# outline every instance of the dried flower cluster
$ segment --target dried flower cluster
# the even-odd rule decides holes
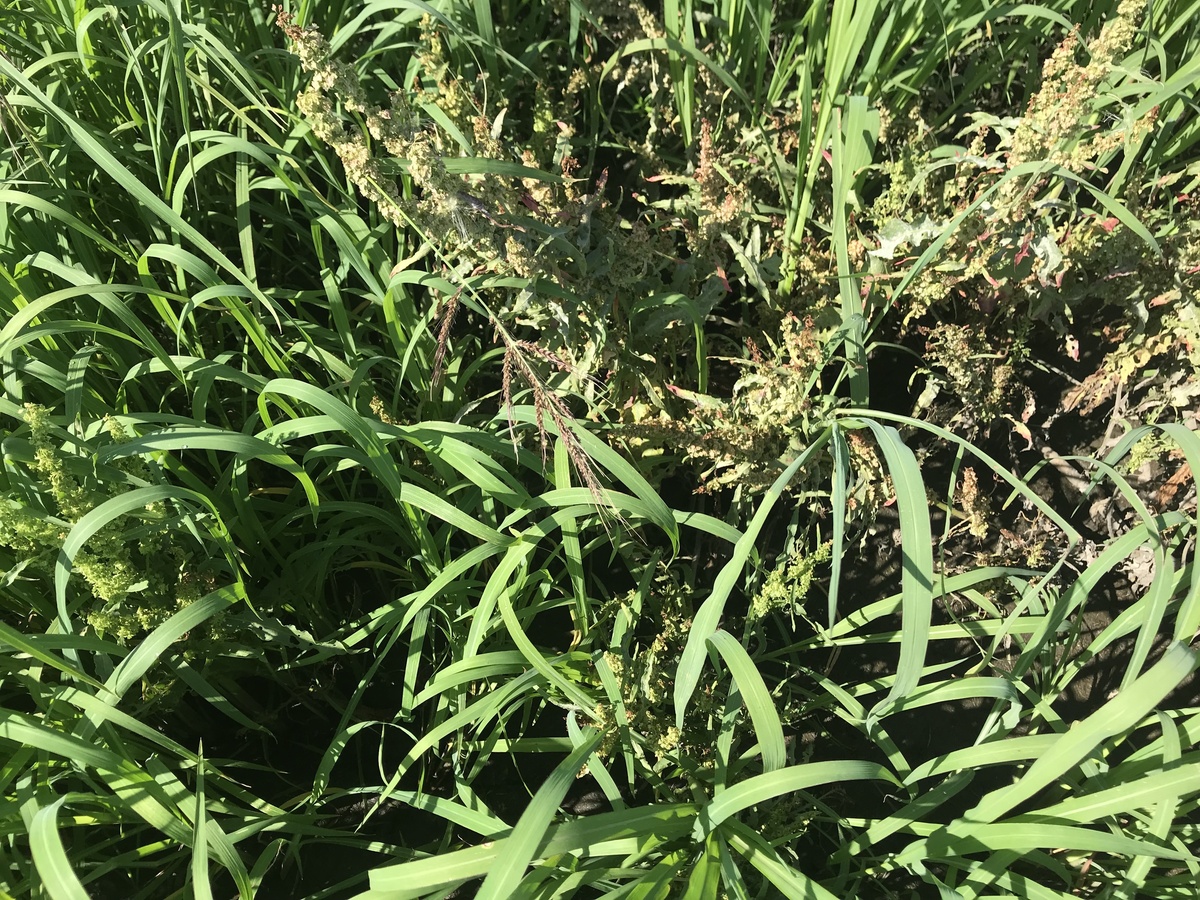
[[[1063,409],[1094,410],[1154,361],[1170,363],[1153,401],[1183,410],[1197,395],[1186,388],[1199,370],[1193,350],[1199,342],[1192,298],[1199,282],[1188,261],[1198,254],[1196,228],[1176,214],[1157,255],[1116,216],[1094,212],[1093,193],[1104,190],[1134,212],[1152,197],[1163,198],[1163,183],[1138,184],[1135,172],[1108,168],[1144,141],[1156,125],[1156,108],[1135,119],[1116,99],[1121,83],[1132,76],[1125,62],[1136,38],[1145,4],[1124,0],[1096,37],[1085,41],[1077,30],[1068,35],[1044,64],[1041,83],[1023,116],[1011,119],[976,113],[961,134],[970,142],[949,169],[928,155],[934,149],[919,139],[923,125],[915,118],[894,130],[907,138],[884,172],[890,181],[871,211],[880,228],[872,260],[885,266],[874,275],[886,291],[890,272],[902,272],[931,241],[948,236],[936,257],[921,269],[898,302],[905,328],[936,318],[926,349],[927,388],[915,412],[970,431],[1003,419],[1029,442],[1034,393],[1018,379],[1035,323],[1046,322],[1060,335],[1065,354],[1078,361],[1083,330],[1103,315],[1099,368],[1065,399]]]

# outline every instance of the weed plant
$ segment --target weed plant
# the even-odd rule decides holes
[[[1200,714],[1197,704],[1196,437],[1200,25],[1188,3],[691,3],[308,3],[272,10],[250,3],[137,0],[112,6],[13,0],[0,24],[0,448],[0,897],[516,898],[1191,897],[1196,893]]]

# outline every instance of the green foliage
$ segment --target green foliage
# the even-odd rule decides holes
[[[191,564],[201,547],[161,501],[145,505],[137,521],[123,515],[111,519],[91,534],[86,544],[77,549],[71,562],[92,596],[73,605],[83,608],[83,618],[101,635],[111,632],[125,642],[155,628],[176,612],[198,599],[207,581],[211,590],[212,575]],[[105,502],[117,498],[133,484],[146,484],[152,476],[143,458],[118,459],[106,482],[94,475],[81,482],[71,470],[80,471],[84,458],[68,456],[54,439],[54,427],[47,409],[27,403],[23,411],[33,456],[19,480],[28,489],[44,491],[44,496],[31,503],[27,491],[21,503],[16,494],[6,498],[0,514],[0,544],[14,554],[5,580],[9,581],[35,574],[45,580],[51,573],[71,529]],[[130,439],[119,422],[110,416],[103,424],[111,441],[118,445]],[[43,627],[53,617],[43,611]]]
[[[976,112],[957,136],[970,139],[965,146],[931,147],[920,118],[896,130],[897,156],[882,169],[889,182],[870,212],[882,231],[871,257],[884,262],[873,277],[903,273],[902,287],[888,301],[903,311],[903,326],[933,317],[947,324],[936,327],[926,350],[934,366],[921,407],[927,407],[943,386],[952,389],[957,407],[950,421],[969,425],[1006,416],[1022,434],[1034,407],[1033,391],[1018,382],[1017,369],[1048,326],[1062,344],[1063,356],[1050,364],[1079,359],[1081,342],[1104,358],[1066,400],[1065,409],[1093,410],[1157,356],[1192,346],[1193,294],[1196,289],[1195,227],[1175,200],[1164,203],[1164,188],[1182,177],[1177,160],[1142,152],[1162,136],[1163,119],[1185,115],[1179,91],[1197,75],[1184,66],[1175,78],[1161,58],[1157,80],[1137,70],[1152,62],[1139,31],[1144,4],[1126,1],[1092,39],[1083,42],[1077,28],[1058,45],[1042,67],[1040,84],[1020,116]],[[1136,403],[1180,405],[1179,381],[1194,382],[1196,370],[1188,352]],[[903,259],[940,235],[912,266]]]
[[[683,349],[696,343],[654,304],[639,310],[639,298],[677,296],[697,329],[720,295],[720,281],[708,260],[712,220],[734,216],[736,203],[716,212],[695,204],[686,214],[698,236],[691,244],[692,261],[676,260],[669,235],[644,221],[624,222],[605,194],[606,175],[601,172],[590,194],[582,190],[569,139],[546,144],[551,102],[542,83],[529,146],[514,145],[506,108],[492,119],[476,96],[448,69],[440,31],[429,18],[422,20],[420,70],[428,85],[413,94],[393,90],[385,107],[371,106],[353,68],[332,59],[330,45],[316,29],[295,26],[285,17],[280,20],[312,81],[296,102],[313,134],[336,151],[349,179],[384,218],[400,228],[410,226],[425,242],[416,257],[433,250],[455,287],[454,296],[484,315],[494,328],[531,328],[541,359],[534,362],[566,376],[565,386],[596,400],[588,382],[605,367],[616,371],[608,392],[618,398],[642,377],[648,361],[652,381],[671,380],[670,357],[648,357],[652,349],[660,354],[669,334],[683,334]],[[711,174],[694,180],[703,205]],[[337,107],[363,120],[347,125]],[[378,146],[385,149],[391,160],[373,158]],[[399,163],[403,176],[395,188],[390,187]],[[506,342],[511,353],[521,350],[514,337]]]
[[[832,543],[824,543],[812,554],[793,554],[786,564],[780,563],[770,572],[763,586],[757,594],[748,611],[748,618],[752,621],[761,619],[773,612],[784,612],[793,613],[803,607],[811,589],[819,566],[829,561],[832,548]]]
[[[1189,551],[1196,539],[1196,156],[1200,29],[1186,4],[775,3],[311,5],[276,11],[235,3],[66,6],[22,0],[0,25],[0,274],[0,569],[0,854],[4,895],[40,897],[447,897],[607,897],[1189,896],[1200,874],[1194,839],[1200,721],[1187,690],[1199,664],[1200,580]],[[1044,433],[1057,421],[1088,433],[1061,455]],[[1046,384],[1067,367],[1073,384],[1058,397]],[[998,421],[1024,441],[994,440]]]

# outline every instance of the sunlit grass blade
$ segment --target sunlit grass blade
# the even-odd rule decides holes
[[[1181,798],[1188,792],[1188,786],[1163,785],[1160,789],[1157,785],[1149,801],[1153,809],[1148,826],[1148,833],[1160,843],[1168,843],[1171,839],[1172,827],[1176,819]],[[1146,880],[1156,859],[1147,855],[1135,857],[1124,874],[1123,881],[1114,891],[1114,896],[1120,900],[1131,900],[1147,887]],[[1160,712],[1157,717],[1164,736],[1162,760],[1172,776],[1178,772],[1182,749],[1178,734],[1173,724],[1166,715]],[[1200,870],[1200,866],[1193,862],[1189,865],[1193,878]]]
[[[58,830],[58,813],[61,806],[68,800],[64,797],[49,806],[37,810],[33,815],[29,827],[30,850],[38,876],[52,900],[88,900],[88,894],[72,869]]]
[[[911,844],[895,857],[903,865],[922,860],[964,856],[968,854],[996,850],[1032,851],[1038,848],[1053,847],[1099,853],[1111,853],[1131,856],[1146,854],[1162,859],[1181,860],[1195,859],[1189,853],[1149,842],[1094,829],[1066,825],[1022,822],[973,824],[969,831],[961,834],[948,830]]]
[[[890,692],[871,712],[871,719],[882,718],[916,688],[925,659],[931,617],[935,575],[929,514],[922,476],[914,455],[904,444],[895,429],[877,424],[868,419],[867,423],[880,445],[896,494],[904,563],[902,573],[902,635],[896,679]]]
[[[865,407],[869,404],[868,367],[863,337],[866,325],[859,278],[853,269],[848,250],[849,232],[848,223],[852,205],[857,203],[857,191],[861,184],[863,174],[871,161],[880,125],[879,113],[869,110],[866,96],[849,97],[843,110],[838,110],[833,134],[832,177],[834,197],[832,236],[836,258],[841,302],[841,326],[845,334],[845,349],[848,360],[851,397],[854,404]]]
[[[792,766],[749,778],[727,788],[701,810],[696,826],[697,838],[712,831],[743,809],[778,798],[786,794],[833,782],[875,779],[899,785],[894,776],[884,767],[876,763],[853,760],[835,760]]]
[[[83,683],[104,691],[104,685],[55,654],[42,648],[38,635],[27,636],[0,621],[0,642],[6,644],[18,652],[27,654],[31,657]]]
[[[652,522],[664,531],[677,550],[678,544],[678,528],[671,510],[642,474],[622,456],[585,428],[574,425],[572,429],[580,445],[586,454],[625,487],[628,492],[642,501],[650,513]],[[521,405],[511,410],[512,421],[536,425],[538,418],[535,408]],[[547,423],[547,427],[552,433],[556,430]]]
[[[542,842],[563,798],[582,766],[599,745],[602,738],[600,731],[585,732],[583,743],[558,765],[534,796],[507,840],[507,851],[489,873],[476,896],[484,900],[501,900],[508,897],[520,881]]]
[[[222,610],[246,598],[243,586],[235,585],[220,587],[176,613],[147,636],[116,668],[106,682],[104,699],[114,706],[134,684],[138,683],[148,670],[157,663],[170,646],[183,635],[200,625]],[[88,719],[92,727],[98,726],[101,720],[97,717]],[[90,733],[90,728],[81,730],[82,734]]]
[[[150,504],[171,499],[189,499],[207,505],[207,498],[186,489],[167,486],[134,489],[107,500],[79,519],[66,537],[58,554],[55,566],[55,596],[60,625],[68,634],[74,631],[67,602],[67,587],[76,554],[97,532],[121,516],[146,507]]]
[[[831,446],[833,467],[831,492],[832,518],[832,530],[831,568],[827,609],[827,628],[833,629],[836,621],[844,555],[846,551],[845,542],[846,515],[848,510],[847,491],[852,475],[849,464],[849,447],[840,424],[834,422],[831,432]]]
[[[716,895],[721,874],[720,863],[720,836],[715,833],[709,833],[703,843],[701,853],[682,889],[681,900],[705,900]]]
[[[932,758],[914,768],[905,779],[906,784],[918,782],[925,779],[959,771],[976,771],[992,765],[1006,765],[1036,759],[1050,751],[1056,744],[1059,736],[1052,734],[1035,734],[1009,738],[1003,741],[987,742],[946,753]]]
[[[1103,817],[1120,816],[1136,810],[1153,808],[1165,799],[1176,798],[1200,783],[1200,763],[1180,764],[1177,756],[1171,762],[1177,763],[1164,771],[1150,773],[1144,777],[1129,781],[1123,781],[1117,786],[1070,798],[1059,803],[1029,811],[1014,817],[1009,821],[1062,821],[1079,824],[1095,821]]]
[[[971,822],[990,822],[1031,798],[1040,790],[1085,759],[1105,740],[1129,730],[1155,707],[1167,694],[1196,669],[1198,662],[1196,653],[1183,644],[1174,643],[1159,661],[1128,688],[1058,739],[1054,747],[1035,761],[1026,774],[1013,786],[996,790],[985,797],[966,815]]]
[[[648,835],[667,840],[684,835],[691,829],[697,808],[689,804],[662,804],[653,807],[604,813],[551,827],[534,854],[533,859],[546,858],[569,852],[584,855],[629,855]],[[415,896],[440,886],[457,884],[486,875],[508,851],[507,838],[499,838],[482,845],[431,858],[373,870],[370,874],[371,890],[381,892],[407,892],[405,896]]]
[[[192,855],[190,870],[195,900],[212,900],[212,892],[208,870],[208,842],[206,834],[206,817],[204,771],[205,767],[203,749],[202,745],[197,755],[195,806],[193,812],[193,834]]]
[[[783,860],[775,849],[753,830],[735,820],[725,822],[722,832],[729,847],[741,855],[786,897],[804,898],[808,900],[837,900],[837,896],[825,888],[820,883],[798,871]]]
[[[0,736],[43,750],[58,757],[93,767],[110,786],[133,815],[141,818],[181,845],[186,846],[191,842],[191,831],[183,825],[182,814],[152,777],[133,763],[108,750],[24,718],[14,712],[4,712],[0,717]]]
[[[918,795],[904,806],[885,818],[871,823],[868,828],[841,849],[837,856],[851,859],[872,845],[898,832],[911,830],[915,823],[922,822],[948,801],[968,787],[974,778],[974,770],[968,770],[951,775],[935,787]]]
[[[763,768],[768,772],[781,768],[786,760],[786,753],[783,729],[774,702],[762,677],[745,648],[728,632],[719,629],[708,638],[709,643],[719,654],[728,669],[741,694],[751,718],[761,751]]]
[[[804,464],[823,450],[828,437],[827,433],[814,442],[785,469],[762,499],[754,516],[735,546],[732,555],[715,580],[712,592],[697,611],[675,674],[674,701],[676,716],[676,727],[682,728],[687,707],[700,677],[708,639],[714,634],[729,596],[742,575],[742,571],[773,507],[791,480]]]

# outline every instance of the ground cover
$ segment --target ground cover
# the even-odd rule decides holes
[[[663,3],[318,3],[273,10],[237,2],[92,5],[15,0],[0,25],[0,286],[0,495],[0,690],[1,888],[7,896],[80,897],[1192,897],[1196,880],[1199,581],[1195,567],[1200,248],[1196,8],[1185,3]]]

